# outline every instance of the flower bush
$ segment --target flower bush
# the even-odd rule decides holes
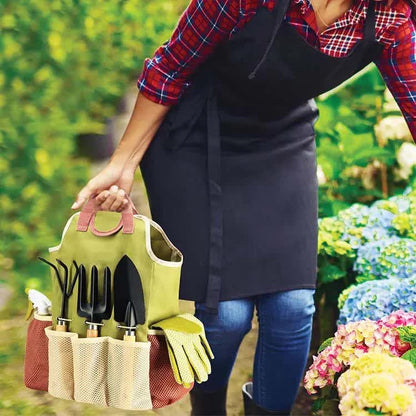
[[[411,416],[416,409],[416,370],[411,362],[388,354],[372,351],[359,357],[353,362],[348,370],[341,374],[337,382],[337,387],[340,398],[339,408],[342,414],[348,416],[369,415],[368,409],[373,409],[383,414],[387,413],[391,415],[406,415]]]
[[[340,373],[344,371],[359,357],[371,351],[389,353],[395,356],[401,356],[413,347],[410,342],[404,341],[400,338],[400,333],[396,328],[400,326],[411,326],[416,325],[416,312],[406,312],[399,310],[376,321],[369,320],[369,319],[339,325],[333,337],[325,348],[320,351],[317,356],[313,355],[313,362],[307,371],[304,378],[304,384],[305,388],[309,394],[318,393],[317,388],[321,389],[326,386],[335,384],[336,378]]]

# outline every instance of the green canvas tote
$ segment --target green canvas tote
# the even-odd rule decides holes
[[[144,320],[137,326],[136,341],[147,341],[148,329],[152,324],[179,314],[179,286],[183,255],[172,243],[160,225],[145,216],[138,214],[131,199],[127,196],[129,203],[122,212],[101,211],[93,196],[80,211],[72,215],[67,222],[62,234],[61,242],[57,246],[49,248],[49,262],[56,267],[50,267],[52,286],[52,316],[54,326],[64,323],[67,331],[78,333],[80,337],[86,337],[90,319],[78,315],[77,309],[80,286],[84,293],[84,300],[90,308],[100,309],[99,302],[103,303],[106,293],[106,313],[100,315],[105,317],[98,325],[99,336],[108,336],[122,340],[126,330],[118,327],[124,323],[114,317],[114,289],[118,287],[116,269],[122,259],[127,256],[137,269],[142,289]],[[84,270],[84,278],[81,280],[81,264]],[[95,300],[91,299],[95,292]]]

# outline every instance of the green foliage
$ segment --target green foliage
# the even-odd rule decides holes
[[[317,351],[317,353],[319,353],[323,350],[330,345],[331,345],[331,343],[334,338],[335,337],[331,337],[329,338],[328,338],[324,341],[322,342]]]
[[[397,327],[397,331],[399,332],[399,337],[401,341],[410,343],[410,344],[415,350],[416,352],[416,326],[403,326],[401,327]]]
[[[404,353],[401,357],[402,358],[407,360],[411,362],[416,369],[416,348],[412,348]]]
[[[65,222],[71,213],[70,206],[80,187],[84,185],[89,175],[87,162],[74,157],[75,137],[78,133],[102,133],[107,118],[114,114],[115,105],[126,89],[129,82],[134,81],[141,71],[143,58],[152,55],[155,48],[168,38],[186,2],[134,0],[118,1],[58,0],[53,2],[29,0],[23,3],[6,0],[0,3],[0,68],[0,183],[0,230],[0,269],[24,269],[26,273],[18,275],[20,280],[34,278],[33,286],[42,285],[42,281],[36,279],[36,275],[48,274],[33,264],[38,254],[44,253],[48,246],[58,242]]]
[[[397,166],[397,152],[402,142],[401,140],[390,140],[382,144],[376,137],[374,126],[384,117],[392,113],[384,109],[386,86],[375,64],[370,64],[364,73],[349,82],[343,87],[329,94],[324,94],[316,99],[321,114],[316,124],[316,134],[318,162],[322,169],[326,179],[320,186],[319,203],[319,216],[323,217],[335,215],[341,210],[346,208],[354,202],[369,203],[381,198],[400,192],[408,183],[394,174]],[[388,195],[383,195],[382,184],[382,174],[383,164],[386,168],[386,179]]]

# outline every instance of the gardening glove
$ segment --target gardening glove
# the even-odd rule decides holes
[[[207,380],[208,376],[211,372],[211,366],[209,358],[213,359],[214,356],[206,338],[203,323],[193,315],[189,313],[184,313],[161,321],[152,325],[152,328],[158,328],[162,329],[165,335],[171,366],[177,383],[185,385],[187,388],[195,380],[199,383]]]

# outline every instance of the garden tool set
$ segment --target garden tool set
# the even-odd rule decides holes
[[[47,391],[54,397],[129,410],[145,410],[164,407],[180,399],[192,389],[195,381],[200,383],[206,380],[211,371],[210,359],[214,358],[206,338],[203,323],[190,313],[179,313],[179,286],[183,255],[173,244],[158,223],[138,213],[129,197],[127,207],[121,212],[101,211],[93,195],[80,211],[72,215],[65,225],[59,245],[49,248],[49,259],[38,258],[50,266],[51,302],[39,292],[29,292],[35,309],[34,320],[29,324],[25,362],[25,382],[28,387]],[[34,345],[43,351],[36,350],[37,357],[30,353]]]

